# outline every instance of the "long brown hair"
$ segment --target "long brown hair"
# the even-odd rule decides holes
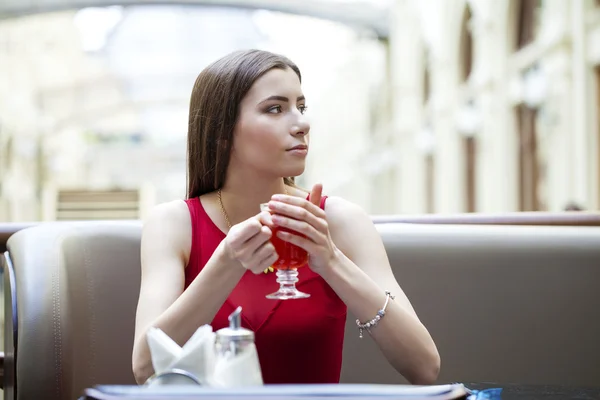
[[[245,50],[234,52],[216,61],[204,69],[197,78],[191,94],[187,146],[187,199],[192,198],[220,189],[224,184],[232,147],[234,129],[238,119],[240,103],[256,80],[273,68],[292,69],[301,81],[301,74],[298,67],[286,57],[261,50]],[[294,177],[285,177],[285,184],[294,185]]]

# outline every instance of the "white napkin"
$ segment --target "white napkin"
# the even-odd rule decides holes
[[[159,328],[150,328],[147,333],[147,340],[151,355],[153,366],[156,376],[168,371],[175,369],[186,371],[190,373],[196,377],[202,385],[211,386],[211,376],[214,369],[214,350],[215,334],[210,325],[204,325],[199,328],[185,344],[181,347]],[[188,384],[192,383],[190,380],[176,375],[170,375],[162,378],[151,381],[150,386],[158,385],[181,384]]]

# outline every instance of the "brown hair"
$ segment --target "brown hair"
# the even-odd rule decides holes
[[[239,114],[240,103],[256,80],[273,68],[292,69],[301,81],[301,74],[298,67],[286,57],[261,50],[245,50],[234,52],[212,63],[201,72],[197,78],[191,94],[187,146],[187,199],[217,190],[223,186],[232,148],[234,130]],[[294,177],[285,177],[285,184],[294,185]]]

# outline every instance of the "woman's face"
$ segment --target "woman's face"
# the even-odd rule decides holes
[[[304,115],[305,109],[305,101],[298,76],[292,69],[272,69],[256,81],[242,101],[240,107],[240,114],[234,132],[234,139],[230,165],[245,168],[250,168],[259,173],[276,177],[298,176],[304,171],[306,158],[308,151],[308,134],[311,127]]]

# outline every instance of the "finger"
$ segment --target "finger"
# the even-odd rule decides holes
[[[309,196],[309,200],[310,202],[318,207],[320,207],[323,187],[322,184],[319,183],[314,185],[311,192]]]
[[[243,244],[244,251],[249,255],[254,254],[258,248],[262,246],[265,243],[269,241],[272,235],[272,232],[270,228],[266,226],[262,226],[259,232],[249,239]]]
[[[276,226],[280,226],[280,222],[278,220],[278,216],[286,217],[305,222],[311,225],[318,231],[323,233],[327,233],[327,223],[325,218],[316,216],[304,208],[299,207],[280,202],[273,202],[273,215],[271,218]],[[311,207],[315,207],[312,204]]]
[[[275,248],[272,243],[268,241],[258,248],[255,252],[253,258],[255,262],[259,263],[272,256],[273,255],[277,255]]]
[[[319,218],[325,218],[325,212],[318,206],[313,204],[305,199],[298,197],[282,195],[275,195],[272,199],[268,204],[270,210],[274,213],[283,213],[287,211],[292,212],[290,208],[283,207],[285,205],[289,205],[293,206],[298,207],[307,211],[315,216]],[[296,210],[301,215],[302,215],[302,211]]]
[[[270,212],[266,211],[264,211],[257,215],[257,216],[260,223],[269,227],[274,227],[274,224],[272,220],[272,216]]]
[[[232,234],[234,240],[239,243],[243,243],[247,241],[256,235],[260,232],[263,226],[259,220],[254,216],[240,225],[233,226],[235,229],[229,231],[233,233]]]
[[[264,270],[271,266],[278,260],[279,256],[276,254],[271,254],[256,264],[256,266],[251,269],[254,274],[260,274],[264,272]]]
[[[316,217],[312,216],[313,219],[317,220],[316,224],[320,227],[318,228],[309,223],[308,222],[291,218],[277,214],[273,216],[274,223],[278,226],[292,230],[296,232],[305,236],[314,242],[319,242],[323,237],[322,232],[325,232],[322,227],[322,223]]]
[[[285,241],[295,245],[305,250],[309,254],[313,254],[316,248],[316,244],[308,239],[295,234],[283,231],[278,231],[276,235],[281,239]]]

